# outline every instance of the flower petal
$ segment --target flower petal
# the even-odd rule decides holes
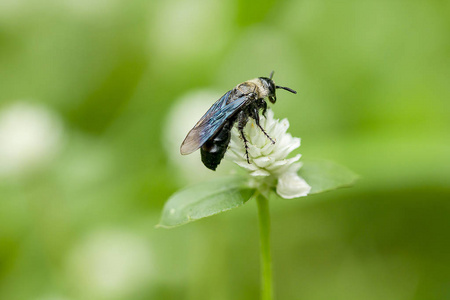
[[[256,146],[252,144],[248,143],[248,152],[250,157],[252,158],[256,158],[261,156],[261,149]]]
[[[243,143],[242,139],[241,139],[238,131],[235,126],[234,128],[233,126],[231,137],[231,143],[236,143],[234,144],[239,145]]]
[[[259,148],[261,148],[266,144],[267,140],[266,136],[262,134],[261,133],[259,128],[257,128],[256,124],[252,123],[252,127],[253,125],[256,127],[254,131],[252,133],[254,134],[248,138],[250,139],[252,144],[253,144]]]
[[[297,172],[301,165],[297,168],[293,168],[292,169],[293,165],[298,165],[293,163],[297,162],[301,157],[301,154],[297,154],[297,155],[291,158],[287,159],[285,159],[273,162],[270,167],[268,167],[269,170],[275,173],[281,174],[287,172],[287,171],[292,172]]]
[[[282,136],[287,133],[286,132],[290,125],[287,119],[285,118],[286,119],[282,119],[273,130],[271,133],[275,136]]]
[[[261,168],[265,168],[270,165],[273,161],[270,156],[264,156],[254,159],[253,160],[253,161],[257,166]]]
[[[250,171],[255,171],[259,169],[256,165],[252,164],[250,164],[245,160],[241,160],[243,161],[235,161],[235,163],[241,167]]]
[[[282,198],[289,199],[305,196],[310,192],[311,188],[306,182],[303,178],[299,177],[296,173],[292,172],[288,172],[283,174],[279,177],[278,182],[276,189],[277,192]]]
[[[252,176],[270,176],[270,173],[268,171],[261,169],[255,171],[249,174]]]

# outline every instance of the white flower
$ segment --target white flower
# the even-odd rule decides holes
[[[151,283],[155,276],[154,270],[154,260],[151,246],[143,237],[132,232],[113,228],[106,228],[97,230],[92,232],[83,239],[72,249],[67,258],[67,272],[69,280],[82,295],[81,299],[130,299],[144,289]]]
[[[246,157],[244,144],[236,127],[232,129],[232,136],[228,151],[226,153],[226,158],[234,162],[245,169],[258,181],[271,184],[276,179],[276,191],[282,198],[289,199],[308,195],[311,188],[297,173],[302,164],[298,162],[302,155],[298,154],[290,158],[286,158],[289,154],[300,146],[300,138],[292,137],[292,135],[286,132],[289,127],[289,123],[287,119],[280,120],[274,119],[273,111],[269,109],[266,115],[268,117],[260,116],[260,125],[275,142],[274,144],[268,139],[257,125],[253,119],[249,119],[248,123],[244,129],[244,133],[248,141],[248,152],[249,164]]]
[[[17,102],[0,111],[0,177],[21,174],[45,163],[50,162],[60,149],[62,144],[62,139],[63,127],[60,120],[57,115],[45,107],[23,102]]]

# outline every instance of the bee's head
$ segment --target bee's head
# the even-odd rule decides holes
[[[276,89],[283,89],[295,94],[297,93],[297,92],[289,88],[280,86],[276,86],[272,79],[274,72],[275,71],[272,71],[269,78],[265,77],[261,77],[259,78],[264,86],[268,91],[268,97],[271,103],[275,103],[276,101]]]

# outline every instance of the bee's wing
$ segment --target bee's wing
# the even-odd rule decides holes
[[[217,101],[212,106],[190,131],[181,145],[180,150],[181,154],[185,155],[194,152],[199,148],[219,130],[225,122],[227,120],[246,102],[247,98],[245,95],[227,104],[227,102],[231,96],[231,91],[229,91]]]

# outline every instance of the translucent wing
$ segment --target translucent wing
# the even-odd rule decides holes
[[[220,129],[225,122],[227,120],[235,114],[242,105],[246,102],[247,98],[245,95],[233,100],[227,104],[232,96],[232,91],[229,91],[211,106],[211,107],[190,131],[181,145],[180,152],[184,155],[192,153],[198,149]]]

